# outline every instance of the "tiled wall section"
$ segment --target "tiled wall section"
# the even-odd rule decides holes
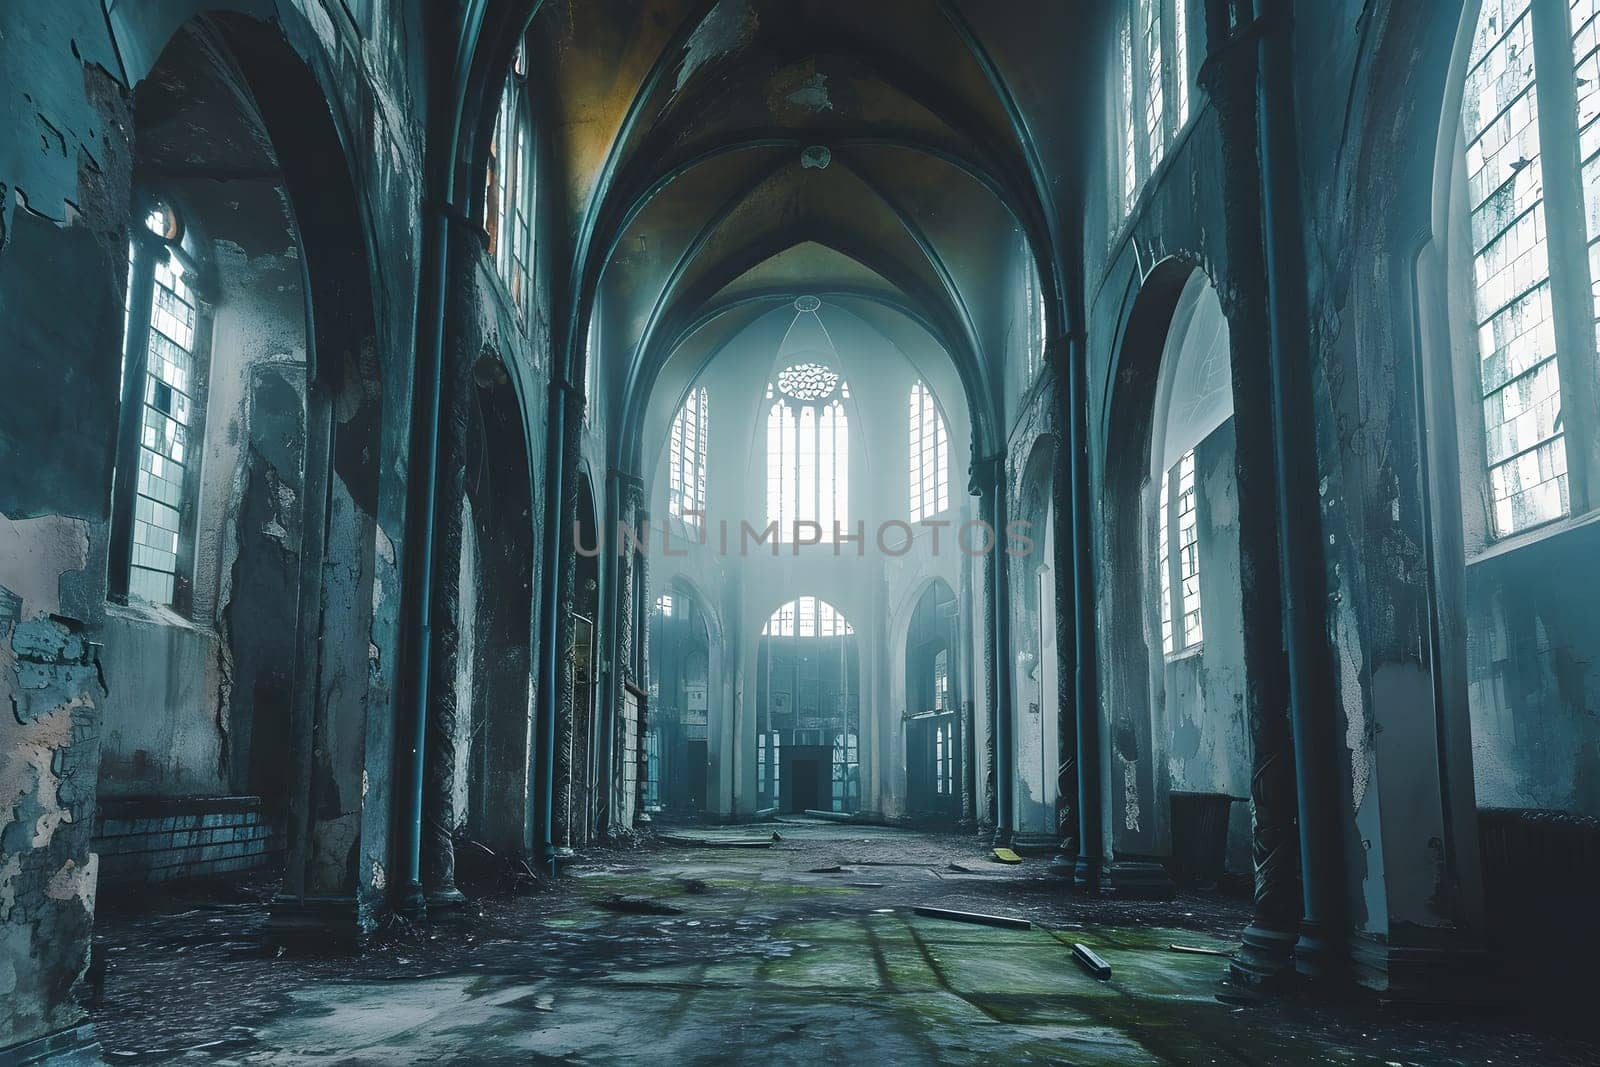
[[[100,856],[100,880],[103,885],[169,881],[178,879],[227,877],[273,867],[281,863],[284,844],[281,820],[264,810],[260,797],[146,798],[104,799],[99,806],[94,849]]]

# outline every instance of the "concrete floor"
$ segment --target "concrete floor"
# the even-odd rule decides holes
[[[1243,903],[1199,895],[1159,904],[1084,902],[1047,879],[1042,858],[1014,868],[987,862],[972,839],[787,820],[775,827],[783,839],[761,849],[679,845],[592,857],[540,894],[482,898],[453,923],[387,930],[357,957],[307,958],[265,952],[254,938],[262,901],[246,893],[231,900],[169,897],[158,910],[105,915],[98,934],[94,1019],[108,1062],[327,1063],[353,1064],[586,1062],[1254,1064],[1593,1063],[1600,1045],[1550,1034],[1547,1023],[1514,1018],[1402,1019],[1360,1002],[1329,1006],[1302,998],[1243,1008],[1218,999],[1225,959],[1172,951],[1171,944],[1228,951],[1247,914]],[[1029,917],[1034,928],[1017,932],[913,916],[916,902]],[[1113,966],[1110,980],[1092,979],[1073,960],[1070,945],[1081,940]],[[673,910],[671,915],[616,913],[601,903],[618,896]],[[710,842],[771,834],[760,830],[683,831]]]

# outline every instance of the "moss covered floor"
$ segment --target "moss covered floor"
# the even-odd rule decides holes
[[[1225,958],[1172,951],[1172,944],[1227,952],[1248,914],[1243,902],[1195,895],[1157,904],[1085,902],[1048,877],[1044,858],[1008,868],[988,861],[972,839],[895,830],[789,821],[768,849],[717,847],[762,830],[684,831],[705,842],[583,857],[542,893],[481,897],[453,921],[387,929],[356,956],[278,955],[259,944],[261,895],[168,896],[155,908],[112,912],[101,920],[91,1007],[108,1061],[356,1064],[581,1062],[1232,1064],[1593,1063],[1600,1051],[1580,1035],[1554,1033],[1549,1021],[1509,1016],[1403,1018],[1359,1000],[1331,1006],[1302,996],[1244,1008],[1220,998]],[[918,902],[1029,918],[1029,930],[1005,930],[914,916]],[[1092,978],[1072,960],[1072,943],[1087,943],[1113,967],[1109,981]],[[618,895],[670,914],[617,913],[602,904]]]

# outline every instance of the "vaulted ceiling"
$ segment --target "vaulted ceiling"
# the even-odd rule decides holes
[[[537,110],[553,139],[574,263],[562,283],[576,334],[599,293],[602,345],[623,426],[634,421],[664,360],[696,331],[728,332],[802,293],[848,294],[893,308],[925,325],[949,351],[962,376],[980,436],[992,438],[1004,415],[998,408],[999,361],[1017,324],[1016,283],[1037,256],[1047,291],[1056,291],[1051,250],[1070,239],[1056,219],[1071,192],[1060,183],[1074,137],[1072,41],[1082,5],[1051,0],[610,0],[550,1],[535,14],[530,41],[546,95]]]

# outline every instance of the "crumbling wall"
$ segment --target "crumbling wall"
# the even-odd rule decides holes
[[[1468,658],[1474,767],[1479,807],[1547,808],[1591,815],[1600,814],[1600,616],[1594,596],[1600,584],[1596,571],[1600,554],[1600,527],[1590,524],[1500,556],[1481,560],[1469,567],[1465,590],[1468,627]]]
[[[1222,793],[1247,799],[1250,788],[1250,757],[1248,725],[1245,708],[1246,677],[1240,597],[1241,567],[1234,443],[1231,420],[1200,443],[1195,450],[1198,543],[1203,639],[1198,652],[1165,662],[1167,733],[1159,742],[1164,747],[1170,788],[1175,791]],[[1231,808],[1228,841],[1228,866],[1232,871],[1251,871],[1249,804],[1241,803]]]
[[[8,712],[0,715],[0,1050],[70,1027],[82,1017],[70,992],[86,965],[95,894],[96,859],[90,849],[98,754],[99,710],[107,693],[94,636],[102,614],[112,435],[93,431],[116,423],[127,207],[129,114],[98,4],[84,2],[0,6],[0,69],[6,70],[10,107],[0,119],[0,368],[7,386],[0,393],[0,698]]]
[[[166,608],[137,605],[110,609],[104,639],[108,675],[118,681],[103,710],[101,778],[106,795],[158,798],[265,792],[281,808],[294,658],[304,453],[305,314],[300,257],[279,178],[265,177],[227,180],[167,178],[156,189],[171,201],[195,238],[206,299],[195,379],[204,431],[191,453],[198,459],[191,608],[186,618]],[[231,127],[194,133],[209,153],[242,132]]]

